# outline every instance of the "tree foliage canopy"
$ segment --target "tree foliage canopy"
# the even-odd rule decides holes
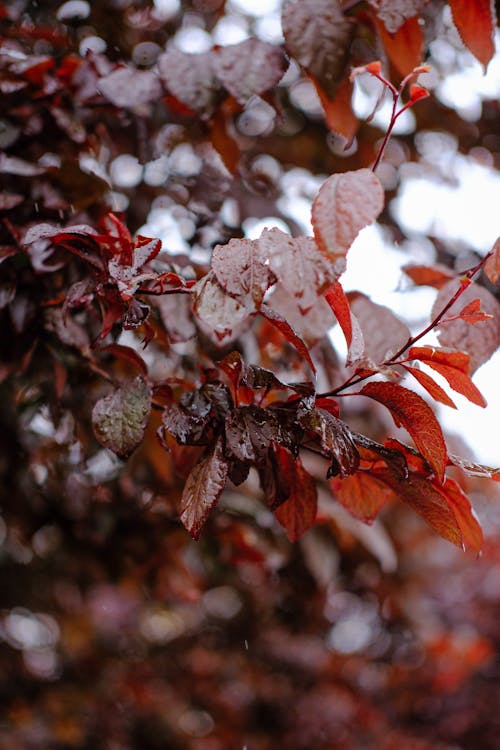
[[[342,283],[352,245],[376,221],[388,244],[410,247],[394,206],[408,170],[447,181],[444,169],[425,160],[420,138],[452,134],[460,153],[499,167],[498,103],[483,96],[477,118],[442,102],[439,84],[477,61],[485,71],[494,55],[495,10],[489,0],[364,0],[284,0],[279,15],[223,0],[34,3],[0,2],[0,175],[0,370],[2,445],[0,678],[2,748],[164,748],[198,750],[300,748],[495,748],[499,731],[494,714],[497,640],[493,604],[498,585],[498,512],[487,510],[500,470],[476,463],[459,437],[443,435],[436,404],[456,409],[454,392],[482,409],[488,406],[472,376],[496,352],[500,338],[498,242],[479,254],[437,236],[412,238],[420,253],[407,259],[401,284],[407,295],[422,287],[434,290],[435,305],[411,322]],[[328,333],[338,324],[348,353],[343,359]],[[355,97],[373,102],[373,115],[360,118]],[[300,216],[307,205],[312,229]]]

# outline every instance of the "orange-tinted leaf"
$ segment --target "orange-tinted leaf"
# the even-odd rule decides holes
[[[486,407],[487,403],[483,396],[470,378],[458,369],[444,365],[432,362],[425,363],[444,377],[447,381],[452,389],[464,396],[470,401],[475,404],[482,407]]]
[[[448,454],[449,462],[453,465],[461,469],[467,475],[475,477],[492,479],[496,481],[500,482],[500,468],[495,468],[476,463],[452,454]]]
[[[453,317],[459,318],[473,325],[479,322],[492,318],[492,315],[481,310],[481,299],[475,299],[464,307],[458,315]]]
[[[493,3],[489,0],[448,0],[451,10],[454,23],[464,44],[482,65],[485,69],[495,52],[494,39],[494,34],[496,22]]]
[[[457,408],[452,400],[444,390],[426,373],[411,366],[403,365],[404,369],[412,375],[435,400],[453,408]]]
[[[463,548],[464,539],[453,509],[448,502],[443,490],[428,479],[413,474],[405,480],[398,480],[389,470],[377,470],[377,477],[383,481],[395,492],[399,499],[405,502],[435,529],[439,535],[461,548]]]
[[[423,32],[422,27],[419,22],[418,16],[414,16],[405,21],[394,34],[389,33],[384,25],[379,19],[377,23],[377,29],[383,45],[390,60],[402,77],[411,73],[414,68],[418,66],[422,59],[423,37]]]
[[[428,364],[433,363],[445,365],[456,369],[467,375],[469,371],[469,355],[463,351],[458,351],[429,346],[415,346],[410,348],[408,355],[408,359],[413,359],[422,361]]]
[[[333,261],[340,256],[345,256],[359,232],[377,218],[384,206],[384,191],[380,182],[373,172],[365,168],[357,170],[333,175],[323,183],[313,203],[312,210],[312,221],[314,233],[318,246],[325,254],[327,258]]]
[[[225,486],[228,472],[228,464],[224,456],[221,437],[219,437],[212,452],[204,456],[194,467],[188,477],[182,495],[180,509],[180,520],[195,540],[199,539],[202,528],[211,511],[216,505]]]
[[[420,85],[416,84],[411,84],[409,92],[410,96],[410,100],[412,103],[420,100],[424,98],[428,98],[430,95],[429,91],[424,87]]]
[[[347,140],[346,148],[350,145],[359,127],[359,121],[352,108],[352,101],[353,85],[347,74],[339,83],[333,98],[328,98],[321,88],[319,84],[314,78],[312,79],[321,102],[325,116],[326,124],[330,130],[343,136]]]
[[[450,478],[446,478],[443,489],[447,499],[453,510],[462,535],[464,547],[479,553],[481,550],[484,542],[482,529],[472,512],[470,501],[456,481]]]
[[[410,277],[414,284],[429,286],[439,289],[453,279],[454,275],[447,267],[415,265],[409,264],[402,267],[405,274]]]
[[[222,109],[220,109],[215,112],[210,124],[210,139],[213,146],[223,160],[224,164],[231,174],[236,174],[240,156],[240,150],[236,141],[229,132],[229,121]]]
[[[441,428],[432,410],[420,396],[409,390],[394,383],[382,382],[374,382],[364,386],[360,393],[369,397],[386,406],[391,412],[397,427],[401,425],[409,432],[418,449],[431,466],[439,480],[443,480],[447,456],[446,448]]]
[[[287,340],[307,362],[314,374],[316,370],[308,349],[304,342],[296,333],[290,324],[280,315],[274,310],[268,306],[263,304],[260,309],[260,313],[274,326],[284,335]]]
[[[485,274],[486,274],[491,282],[497,285],[500,279],[500,236],[496,241],[492,250],[492,254],[487,260],[484,267]]]
[[[367,523],[372,523],[383,506],[394,498],[394,493],[388,486],[369,473],[363,472],[358,472],[354,475],[341,479],[336,477],[329,480],[330,486],[336,499],[356,518]]]
[[[315,479],[304,469],[299,456],[296,460],[287,460],[287,468],[290,485],[290,496],[275,512],[276,518],[284,528],[289,539],[293,542],[298,540],[314,523],[317,513],[317,492]]]

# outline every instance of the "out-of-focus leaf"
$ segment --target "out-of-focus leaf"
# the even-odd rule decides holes
[[[366,385],[362,388],[360,393],[373,399],[386,406],[390,411],[394,419],[396,426],[402,426],[409,432],[421,454],[426,458],[439,480],[443,480],[447,457],[446,447],[441,428],[432,410],[420,396],[409,390],[394,383],[384,382],[373,382]]]
[[[162,93],[160,81],[157,75],[151,71],[137,70],[131,67],[122,67],[99,79],[98,87],[103,96],[116,106],[120,107],[133,108],[140,105],[159,100]]]
[[[0,192],[0,210],[9,210],[15,207],[24,201],[24,197],[21,195],[16,193]]]
[[[347,74],[338,84],[333,98],[328,98],[321,88],[317,81],[313,79],[324,113],[327,126],[332,131],[342,136],[346,139],[346,149],[351,143],[359,128],[360,123],[352,108],[352,103],[353,85]]]
[[[43,174],[46,170],[46,168],[29,162],[18,157],[11,156],[0,151],[0,173],[9,174],[25,177],[31,177]]]
[[[481,309],[493,317],[473,325],[463,320],[457,319],[443,322],[439,324],[438,338],[442,346],[467,352],[470,357],[470,376],[495,353],[500,343],[500,305],[496,298],[484,287],[478,284],[472,283],[446,313],[445,319],[459,314],[463,307],[477,298],[481,299]],[[431,313],[432,317],[436,316],[444,307],[458,289],[459,283],[456,279],[441,288],[435,301]]]
[[[482,478],[492,479],[500,482],[500,468],[495,468],[476,463],[467,459],[462,458],[452,454],[448,454],[449,462],[453,465],[461,469],[465,473],[470,476]]]
[[[298,540],[314,523],[317,513],[317,492],[315,479],[304,469],[299,456],[295,460],[287,449],[281,449],[280,460],[285,462],[289,480],[290,492],[288,499],[279,506],[275,512],[275,516],[286,532],[289,539],[293,542]],[[286,458],[283,457],[286,450]]]
[[[359,232],[377,218],[384,206],[384,191],[377,177],[368,168],[332,175],[322,185],[313,203],[312,210],[312,222],[317,245],[330,261],[334,261],[339,257],[345,256]]]
[[[192,317],[189,295],[185,294],[169,294],[157,298],[155,303],[159,310],[162,321],[170,341],[174,343],[185,342],[193,338],[196,334],[196,329]]]
[[[402,267],[403,272],[417,285],[421,285],[430,286],[439,289],[448,283],[451,279],[456,278],[452,271],[444,266],[426,266],[414,264],[409,264]]]
[[[389,502],[394,499],[394,492],[385,484],[369,473],[360,471],[353,475],[343,478],[333,477],[329,481],[334,497],[355,517],[366,523],[372,523],[382,508]]]
[[[422,62],[423,44],[424,39],[422,27],[419,22],[418,16],[414,16],[404,21],[395,33],[388,32],[386,26],[381,21],[377,23],[377,28],[381,38],[382,43],[390,60],[402,78],[407,75]]]
[[[332,99],[336,91],[338,83],[343,74],[352,34],[352,24],[345,18],[339,0],[289,0],[283,5],[282,18],[283,31],[287,50],[317,82],[327,98]]]
[[[252,38],[232,45],[224,45],[214,51],[214,66],[217,77],[238,102],[245,104],[251,96],[260,94],[276,86],[287,68],[285,56],[280,48],[272,44]]]
[[[172,45],[167,51],[158,57],[158,66],[161,78],[172,95],[178,100],[195,112],[201,112],[210,113],[213,107],[218,87],[214,72],[214,56],[212,51],[199,53],[190,53],[184,52]]]
[[[449,0],[453,21],[464,44],[482,65],[485,69],[495,52],[494,34],[496,23],[494,4],[489,0]]]
[[[146,377],[148,373],[148,368],[146,363],[142,357],[133,348],[115,343],[113,343],[103,347],[98,351],[105,353],[109,353],[118,358],[128,362],[141,371],[141,373]]]
[[[193,468],[187,479],[183,490],[180,507],[180,518],[183,524],[195,540],[199,539],[202,528],[210,513],[217,503],[224,489],[228,472],[228,463],[224,455],[222,441],[220,437],[216,442],[213,450],[202,458]]]
[[[496,241],[492,250],[492,254],[487,260],[484,267],[484,271],[487,276],[492,283],[498,284],[500,277],[500,237]]]
[[[328,263],[323,254],[319,251],[313,238],[307,237],[298,237],[294,238],[277,228],[269,230],[265,229],[258,241],[263,258],[269,262],[269,266],[285,289],[296,299],[299,308],[302,313],[306,312],[313,306],[317,299],[328,287],[345,269],[345,262],[343,258],[339,259],[332,265]]]
[[[388,307],[374,303],[366,295],[356,292],[350,299],[350,309],[360,326],[364,342],[364,356],[374,363],[379,364],[388,359],[408,341],[411,335],[408,328]]]
[[[137,377],[132,381],[115,390],[112,394],[100,399],[93,408],[92,417],[93,428],[97,439],[102,446],[111,450],[122,459],[127,459],[139,445],[142,441],[149,416],[151,404],[151,388],[142,377]]]
[[[427,0],[369,0],[370,4],[375,8],[378,16],[383,22],[388,32],[393,33],[397,32],[404,22],[418,14],[426,6]]]
[[[327,411],[319,408],[315,408],[311,410],[304,410],[298,417],[299,424],[306,430],[314,433],[318,436],[322,451],[332,460],[329,472],[330,477],[338,474],[342,477],[352,474],[359,468],[359,454],[351,434],[346,424]]]

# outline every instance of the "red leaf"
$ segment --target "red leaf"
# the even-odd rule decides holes
[[[210,125],[210,139],[213,146],[223,160],[225,166],[232,175],[236,175],[240,156],[240,150],[238,144],[229,132],[230,126],[230,118],[224,111],[224,106],[217,110],[212,118]]]
[[[141,377],[137,377],[116,390],[110,395],[100,399],[94,406],[92,414],[92,420],[95,436],[102,446],[109,449],[122,459],[127,459],[142,441],[149,417],[151,405],[151,388]]]
[[[281,447],[280,458],[283,462],[286,452],[286,466],[290,489],[290,496],[275,512],[276,518],[284,528],[290,541],[295,542],[313,525],[317,514],[317,492],[315,479],[304,469],[299,456],[296,460],[287,449]]]
[[[193,310],[198,319],[206,325],[208,334],[217,341],[233,337],[233,330],[255,312],[255,307],[249,309],[227,294],[218,283],[214,273],[210,272],[196,283],[192,288]]]
[[[377,22],[377,29],[384,47],[390,60],[403,78],[414,70],[413,69],[419,65],[422,59],[423,37],[423,32],[422,27],[419,22],[418,16],[414,16],[405,21],[394,34],[388,32],[385,25],[380,21]]]
[[[369,397],[386,406],[391,412],[397,427],[402,425],[410,434],[420,452],[427,460],[441,482],[443,478],[447,457],[446,447],[441,428],[432,410],[421,397],[409,390],[394,383],[382,382],[374,382],[364,386],[360,393]]]
[[[495,52],[494,37],[496,22],[493,3],[489,0],[448,0],[451,10],[454,23],[464,44],[482,65],[485,69]]]
[[[359,472],[343,479],[333,477],[329,483],[335,497],[353,516],[366,523],[372,523],[383,506],[394,498],[394,493],[388,486],[369,473],[363,472]]]
[[[433,266],[413,265],[409,264],[401,267],[405,274],[410,277],[414,284],[430,286],[439,289],[453,279],[454,275],[450,270],[445,267]]]
[[[262,261],[266,263],[265,269],[270,268],[286,290],[294,297],[301,312],[305,313],[312,308],[318,298],[325,290],[345,269],[344,259],[340,259],[332,266],[318,249],[313,238],[309,237],[292,237],[276,228],[270,230],[264,229],[261,236],[257,241]]]
[[[453,408],[457,408],[453,401],[443,389],[426,373],[421,370],[415,368],[407,365],[403,365],[404,369],[412,375],[435,400]]]
[[[482,478],[488,478],[500,482],[500,468],[494,468],[473,462],[467,459],[462,458],[452,454],[449,454],[449,463],[461,469],[466,474],[470,476]]]
[[[338,83],[344,72],[347,54],[353,31],[353,25],[345,18],[339,0],[292,0],[283,5],[282,18],[282,26],[287,50],[317,83],[328,99],[333,99]]]
[[[351,312],[348,300],[340,283],[337,281],[326,291],[325,298],[330,306],[344,334],[348,348],[350,348],[352,340],[352,329]]]
[[[199,539],[202,528],[210,513],[217,503],[224,489],[228,472],[228,463],[224,457],[221,437],[219,437],[212,452],[202,457],[194,467],[186,480],[182,495],[180,509],[180,520],[195,540]]]
[[[462,535],[464,548],[473,550],[478,553],[481,551],[484,542],[482,530],[478,522],[472,513],[470,501],[456,481],[450,478],[446,478],[443,488],[445,494],[448,502],[452,508],[454,513]]]
[[[131,347],[113,343],[102,348],[98,351],[109,353],[119,358],[129,362],[139,369],[143,375],[147,376],[148,372],[148,368],[142,357]]]
[[[492,250],[492,254],[487,260],[484,267],[484,271],[487,276],[492,283],[498,284],[500,277],[500,237],[496,241]]]
[[[462,352],[449,352],[429,347],[412,347],[409,352],[407,357],[420,360],[440,374],[446,379],[452,389],[464,396],[472,402],[479,406],[484,407],[487,405],[485,399],[467,374],[468,368],[468,355]]]
[[[398,498],[410,505],[414,511],[427,521],[437,532],[441,536],[462,549],[464,541],[461,528],[442,488],[437,486],[428,479],[413,474],[405,480],[398,480],[389,470],[381,469],[376,472],[377,477],[386,483],[396,494]]]
[[[265,260],[259,240],[237,239],[232,239],[225,245],[216,245],[213,251],[211,262],[212,269],[221,288],[229,295],[237,299],[239,303],[248,308],[258,309],[267,290],[274,280],[268,266],[264,264]]]
[[[409,92],[410,96],[410,100],[412,103],[420,100],[424,98],[428,98],[430,95],[429,91],[425,88],[417,84],[411,84]]]
[[[260,309],[260,313],[274,326],[284,335],[287,340],[308,363],[313,373],[317,373],[308,349],[303,341],[295,332],[288,322],[275,311],[271,308],[263,304]]]
[[[312,210],[312,222],[317,245],[331,262],[345,255],[359,232],[377,218],[384,206],[384,191],[377,177],[368,168],[332,175],[322,185],[313,203]]]
[[[451,319],[460,319],[474,325],[479,322],[487,320],[492,318],[492,314],[488,314],[481,310],[481,299],[475,299],[463,308],[458,315],[455,316]],[[450,318],[446,319],[450,321]]]
[[[329,413],[335,417],[339,417],[339,406],[337,402],[330,398],[326,397],[321,397],[315,399],[315,406]]]

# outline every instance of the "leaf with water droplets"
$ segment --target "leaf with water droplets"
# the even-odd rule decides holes
[[[139,445],[142,441],[149,416],[151,403],[151,392],[150,387],[142,377],[137,377],[116,390],[111,394],[101,399],[95,404],[92,414],[92,422],[96,438],[102,446],[109,449],[122,459],[127,459]]]

